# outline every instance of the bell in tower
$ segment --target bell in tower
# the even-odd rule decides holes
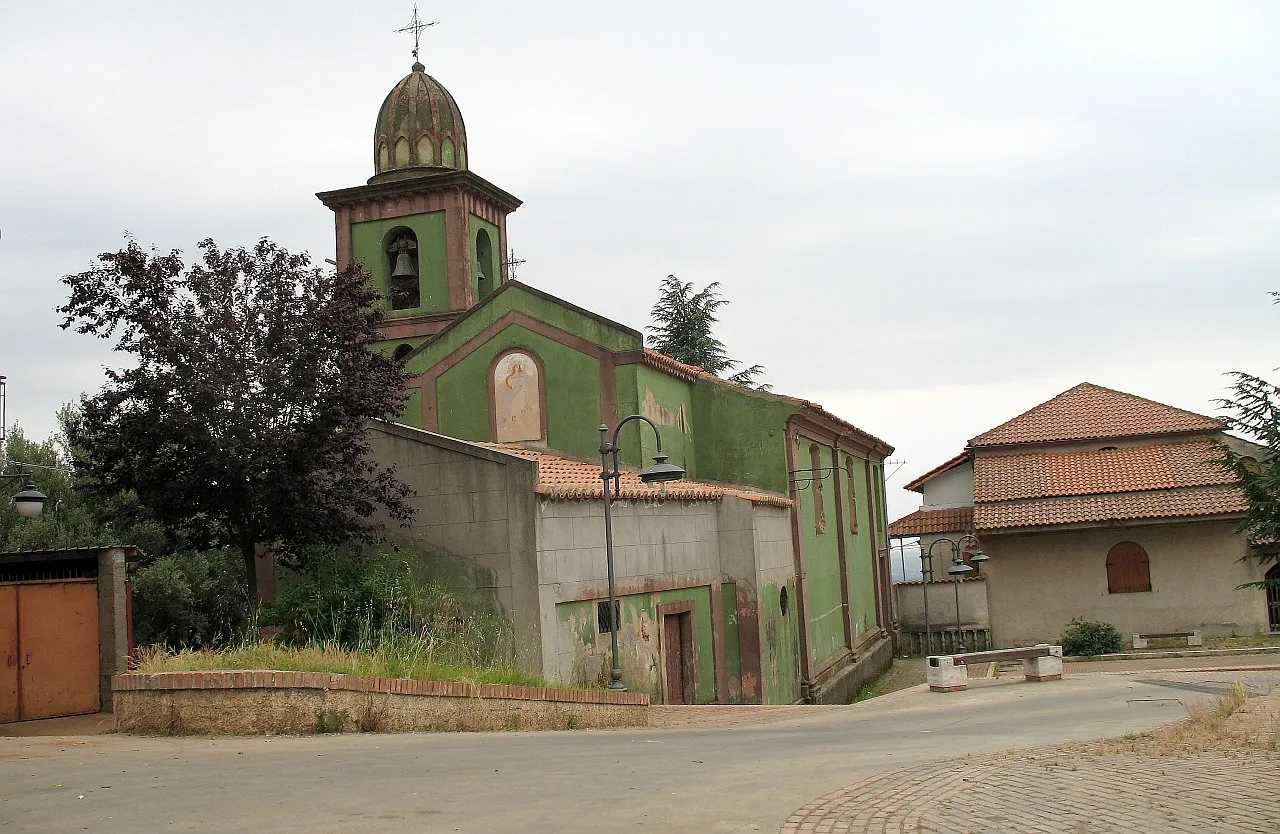
[[[388,259],[392,267],[390,277],[390,293],[391,309],[396,310],[413,309],[420,306],[420,286],[417,262],[417,241],[411,230],[396,236],[388,249]]]

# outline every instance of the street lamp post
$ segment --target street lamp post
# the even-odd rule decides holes
[[[615,428],[610,439],[608,425],[600,425],[604,513],[608,586],[608,611],[611,639],[612,662],[609,689],[619,691],[627,691],[622,681],[618,636],[621,619],[616,596],[611,507],[611,481],[614,493],[620,491],[619,447],[617,443],[619,432],[629,421],[638,420],[648,424],[654,430],[656,441],[656,453],[653,458],[654,464],[638,472],[640,480],[647,484],[675,481],[684,477],[686,471],[673,464],[667,463],[668,456],[663,453],[660,431],[653,421],[639,414],[633,414],[620,421]]]
[[[979,547],[970,559],[974,562],[980,563],[990,560],[981,549],[976,537],[970,534],[964,534],[958,541],[947,537],[940,537],[931,542],[927,551],[928,566],[927,573],[924,568],[924,562],[922,558],[922,576],[924,580],[924,598],[927,648],[931,651],[931,640],[929,632],[929,621],[927,591],[929,582],[932,578],[932,550],[939,542],[947,542],[952,551],[952,564],[946,573],[953,578],[955,593],[956,617],[956,647],[959,652],[965,652],[965,647],[961,623],[959,593],[959,585],[962,578],[966,575],[973,572],[973,568],[963,562],[961,555],[963,543],[972,542]]]
[[[23,489],[15,494],[11,500],[18,515],[24,518],[36,518],[42,514],[43,506],[48,497],[36,490],[34,481],[30,473],[17,473],[5,475],[0,474],[0,482],[9,481],[21,481]]]

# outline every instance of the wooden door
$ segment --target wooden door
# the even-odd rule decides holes
[[[663,645],[666,685],[664,700],[666,704],[693,704],[696,700],[692,612],[687,611],[679,613],[664,615],[663,620]]]
[[[0,585],[0,723],[15,721],[20,718],[19,701],[18,608],[17,585]]]
[[[96,712],[100,709],[97,579],[86,579],[18,585],[18,637],[20,680],[20,718],[25,720]]]

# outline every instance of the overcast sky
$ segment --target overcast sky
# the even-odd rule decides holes
[[[466,120],[472,170],[526,201],[508,225],[522,280],[637,328],[646,324],[659,280],[670,272],[700,285],[719,280],[729,301],[719,334],[737,359],[764,365],[776,390],[813,399],[897,447],[894,487],[961,450],[966,439],[1084,380],[1212,414],[1230,369],[1269,374],[1280,362],[1280,315],[1266,293],[1280,286],[1280,3],[803,2],[798,4],[650,0],[644,3],[494,1],[421,7],[439,25],[423,34],[423,63],[457,98]],[[62,275],[87,268],[96,253],[121,247],[126,229],[145,244],[191,251],[207,235],[227,247],[268,235],[289,248],[333,257],[333,219],[313,193],[363,183],[372,173],[372,132],[379,103],[409,67],[408,2],[0,3],[0,372],[9,378],[9,418],[44,436],[59,405],[101,387],[103,364],[115,361],[99,341],[57,329]],[[913,510],[919,496],[891,489],[893,516]]]

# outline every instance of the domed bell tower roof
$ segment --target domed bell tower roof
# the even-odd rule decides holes
[[[438,173],[443,170],[468,170],[466,135],[462,115],[452,95],[433,77],[425,73],[425,67],[415,60],[411,72],[394,86],[382,104],[376,123],[374,149],[376,174],[368,181],[372,183]]]

